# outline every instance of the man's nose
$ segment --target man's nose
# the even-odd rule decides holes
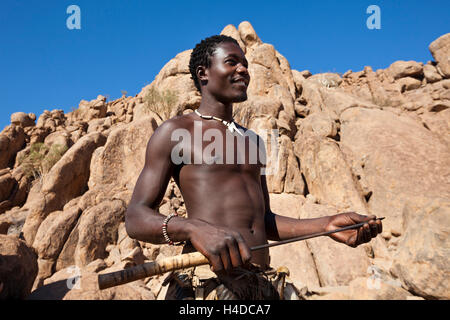
[[[248,68],[243,65],[244,64],[239,64],[237,70],[238,73],[243,73],[248,75]]]

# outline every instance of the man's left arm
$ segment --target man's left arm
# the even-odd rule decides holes
[[[348,246],[355,247],[363,243],[368,242],[382,232],[382,225],[380,220],[375,220],[376,216],[373,215],[369,216],[361,215],[354,212],[348,212],[335,215],[309,219],[296,219],[278,215],[272,212],[270,208],[270,201],[265,174],[261,176],[261,184],[263,192],[265,204],[265,228],[268,239],[278,241],[303,236],[308,234],[333,230],[358,223],[368,222],[358,229],[348,230],[336,233],[329,236],[336,241],[347,244]]]

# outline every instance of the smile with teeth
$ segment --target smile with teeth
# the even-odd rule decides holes
[[[242,85],[247,86],[247,82],[246,84],[245,80],[241,79],[237,79],[239,80],[234,80],[233,83],[236,83]]]

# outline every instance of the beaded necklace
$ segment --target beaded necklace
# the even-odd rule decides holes
[[[220,118],[213,116],[207,116],[203,115],[196,109],[194,112],[199,116],[204,119],[208,120],[212,119],[223,123],[228,129],[232,133],[235,131],[239,133],[242,137],[243,135],[238,129],[236,126],[234,121],[229,122]]]

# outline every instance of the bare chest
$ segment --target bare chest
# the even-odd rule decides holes
[[[176,142],[171,153],[171,161],[177,165],[211,165],[211,170],[224,169],[247,171],[257,170],[263,165],[264,153],[261,142],[256,134],[250,130],[237,132],[231,132],[223,128],[203,126],[201,122],[195,123],[192,130],[182,129],[172,134],[172,141]]]

